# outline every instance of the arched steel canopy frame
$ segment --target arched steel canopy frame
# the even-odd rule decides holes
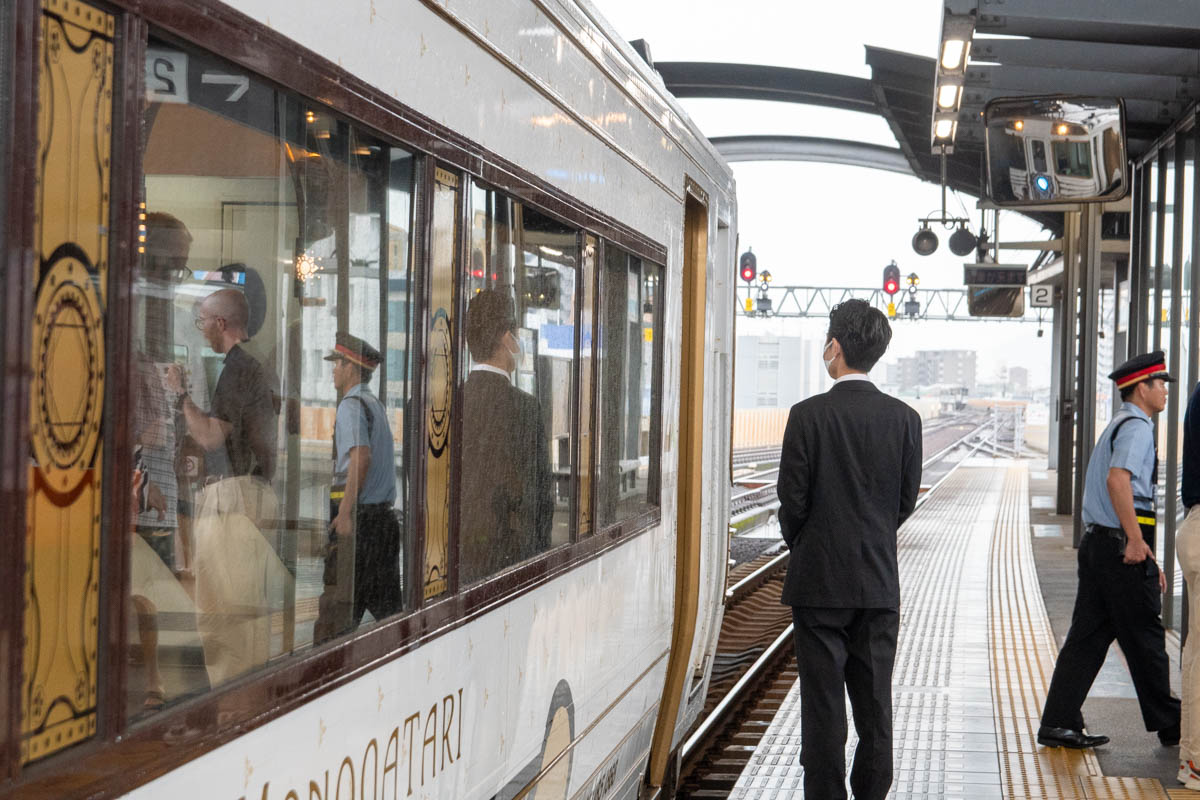
[[[900,149],[853,141],[818,137],[755,135],[743,136],[715,137],[710,140],[719,153],[729,162],[784,160],[831,163],[879,169],[913,176],[911,166]]]
[[[778,101],[818,105],[873,114],[879,114],[869,80],[856,77],[808,70],[761,65],[702,62],[656,62],[654,66],[663,78],[668,89],[678,98],[725,98]]]
[[[653,67],[659,72],[667,89],[679,98],[711,98],[761,100],[807,104],[882,116],[897,138],[899,150],[859,142],[811,137],[778,137],[744,136],[713,139],[717,149],[731,161],[761,159],[772,160],[820,161],[906,172],[930,183],[941,184],[941,158],[930,153],[927,145],[933,99],[934,59],[868,46],[865,57],[872,71],[871,79],[799,69],[761,65],[698,62],[654,62]],[[982,151],[968,146],[957,148],[946,160],[946,187],[977,198],[982,194]],[[1062,212],[1022,212],[1056,234],[1062,232]],[[897,169],[900,157],[907,163],[907,170]]]

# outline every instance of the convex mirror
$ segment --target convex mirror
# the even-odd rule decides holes
[[[1023,206],[1112,201],[1124,197],[1129,187],[1123,104],[1116,98],[1084,96],[1041,96],[996,99],[989,102],[984,110],[989,191],[990,199],[1000,206]]]

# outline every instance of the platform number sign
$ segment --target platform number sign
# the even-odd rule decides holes
[[[146,98],[148,102],[166,102],[187,104],[189,100],[188,83],[188,55],[178,51],[148,48],[146,52],[145,73]]]
[[[1038,284],[1030,287],[1030,303],[1031,307],[1040,308],[1048,308],[1053,306],[1053,286],[1048,284]]]

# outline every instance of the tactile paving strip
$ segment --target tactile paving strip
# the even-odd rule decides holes
[[[902,592],[902,616],[894,677],[895,776],[890,797],[899,800],[934,798],[1039,799],[1168,798],[1158,781],[1103,777],[1093,753],[1040,748],[1035,739],[1041,707],[1052,670],[1056,646],[1041,597],[1028,536],[1028,477],[1025,465],[983,461],[959,469],[908,521],[899,534],[899,563]],[[758,800],[802,798],[802,769],[799,765],[800,729],[798,687],[793,687],[730,796]],[[848,763],[857,742],[851,721]]]
[[[1075,798],[1093,800],[1115,798],[1168,800],[1159,780],[1103,777],[1094,752],[1040,747],[1035,740],[1041,711],[1052,674],[1057,647],[1041,595],[1029,534],[1028,472],[1023,464],[1012,464],[1008,470],[996,515],[989,565],[988,626],[992,657],[992,689],[1000,754],[1001,782],[1006,798]]]

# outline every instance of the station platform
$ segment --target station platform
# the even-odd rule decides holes
[[[899,532],[899,562],[902,597],[900,634],[893,678],[895,776],[890,797],[900,800],[923,798],[1006,799],[1200,798],[1200,792],[1185,791],[1175,780],[1177,749],[1164,747],[1142,725],[1132,685],[1115,643],[1083,711],[1091,732],[1111,735],[1113,742],[1099,749],[1083,751],[1040,747],[1036,741],[1040,715],[1059,645],[1068,628],[1075,587],[1070,517],[1053,516],[1043,498],[1053,492],[1052,474],[1026,461],[967,459],[923,503]],[[732,792],[730,797],[763,800],[803,797],[798,686],[793,686]],[[1178,636],[1168,634],[1173,680],[1178,682]],[[848,765],[857,741],[847,707],[850,734],[847,744]]]

